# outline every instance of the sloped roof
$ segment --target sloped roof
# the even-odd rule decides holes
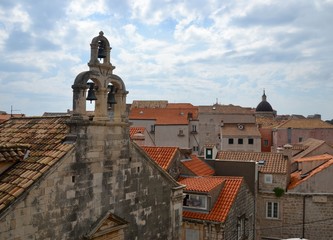
[[[323,161],[324,163],[315,168],[311,171],[307,173],[305,177],[301,177],[301,171],[297,171],[292,173],[291,176],[290,184],[288,185],[288,189],[292,189],[303,182],[307,181],[310,178],[324,170],[333,165],[333,156],[329,154],[323,154],[321,155],[313,156],[305,158],[301,158],[294,161],[297,162],[302,162],[319,161]]]
[[[186,210],[183,211],[183,218],[193,219],[197,219],[205,221],[221,222],[225,221],[236,198],[241,186],[243,179],[242,177],[219,177],[205,176],[207,177],[202,177],[186,178],[180,181],[180,183],[186,185],[184,191],[188,191],[188,188],[195,188],[193,189],[205,188],[206,185],[208,190],[211,183],[216,181],[220,184],[224,183],[223,187],[219,195],[217,200],[211,210],[207,213],[190,211]],[[187,180],[191,178],[193,180]]]
[[[26,153],[26,152],[30,147],[30,145],[28,144],[15,144],[9,143],[3,144],[5,143],[0,143],[0,162],[15,162],[23,159]]]
[[[293,150],[295,147],[295,151],[298,147],[299,150],[304,150],[302,151],[301,151],[293,157],[294,159],[301,158],[308,155],[309,154],[324,144],[326,143],[324,142],[326,141],[312,138],[309,138],[304,141],[300,143],[296,144],[293,146]],[[303,147],[303,149],[300,148]]]
[[[195,155],[191,155],[191,159],[190,160],[182,161],[181,162],[184,166],[194,174],[198,176],[209,176],[214,175],[215,172],[210,166],[200,159]]]
[[[286,121],[277,126],[276,128],[279,129],[293,128],[298,129],[309,129],[318,128],[320,129],[333,128],[333,125],[319,119],[290,119]]]
[[[130,138],[133,139],[134,135],[139,133],[144,134],[145,130],[145,127],[130,127]]]
[[[211,106],[199,106],[199,112],[202,113],[213,113],[238,114],[254,114],[254,109],[246,107],[243,107],[235,105],[230,104],[228,105],[215,104]]]
[[[275,118],[270,118],[262,116],[258,115],[260,116],[256,116],[256,123],[260,125],[261,128],[273,128],[281,124],[282,122],[282,120],[279,120]]]
[[[203,176],[199,176],[197,177],[184,177],[179,180],[180,183],[186,186],[187,187],[183,190],[186,191],[206,193],[207,193],[223,183],[226,179],[223,177]]]
[[[1,123],[13,117],[17,118],[22,117],[26,116],[23,114],[8,114],[4,112],[1,112],[0,110],[0,123]]]
[[[223,151],[219,151],[217,155],[217,160],[236,161],[256,161],[254,162],[264,161],[264,165],[263,166],[259,166],[259,172],[266,173],[268,173],[283,174],[287,172],[287,166],[288,162],[285,158],[282,153],[260,152],[243,152]]]
[[[20,196],[24,192],[67,153],[73,148],[73,144],[64,144],[63,141],[69,131],[66,121],[69,117],[34,117],[30,118],[12,118],[1,124],[0,125],[0,146],[5,149],[8,145],[17,150],[17,157],[3,155],[2,161],[15,161],[12,166],[0,174],[0,211],[4,209]],[[19,151],[24,145],[30,151],[26,154],[24,160],[22,157],[24,153]]]
[[[186,125],[189,123],[188,114],[192,112],[192,120],[197,119],[198,112],[197,107],[187,108],[179,108],[174,107],[170,108],[133,108],[130,110],[129,117],[130,120],[155,120],[155,124],[158,125]]]
[[[142,149],[146,152],[148,156],[154,160],[157,164],[165,170],[167,170],[169,166],[173,160],[176,154],[176,152],[180,149],[177,147],[165,147],[145,146],[141,146]]]

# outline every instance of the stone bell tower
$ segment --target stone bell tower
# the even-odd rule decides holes
[[[95,109],[92,115],[92,121],[97,122],[106,121],[110,121],[114,123],[122,123],[126,122],[126,98],[127,92],[124,84],[122,80],[119,76],[113,74],[114,67],[110,61],[110,54],[111,48],[108,39],[104,37],[104,33],[101,31],[98,36],[94,37],[90,45],[91,47],[91,51],[90,60],[88,64],[89,68],[89,71],[82,72],[78,74],[72,86],[73,90],[73,109],[72,120],[88,120],[89,118],[86,109],[86,100],[95,101]],[[88,96],[85,95],[88,91]]]

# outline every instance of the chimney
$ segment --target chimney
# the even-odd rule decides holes
[[[292,145],[288,144],[285,144],[283,147],[283,151],[282,151],[284,158],[289,160],[290,162],[292,158]]]

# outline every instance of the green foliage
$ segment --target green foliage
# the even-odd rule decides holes
[[[285,192],[283,188],[277,187],[276,186],[273,190],[276,196],[277,197],[281,197],[284,193]]]

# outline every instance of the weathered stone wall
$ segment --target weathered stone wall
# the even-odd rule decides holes
[[[178,185],[153,162],[149,160],[139,148],[129,142],[128,126],[98,124],[78,125],[77,127],[78,137],[75,149],[58,163],[46,176],[33,186],[31,190],[14,204],[9,211],[0,217],[0,239],[13,239],[18,240],[23,239],[79,239],[83,236],[89,234],[94,224],[104,217],[110,211],[130,223],[124,230],[125,239],[178,239],[180,235],[182,215],[182,190],[171,190]]]
[[[287,238],[300,238],[302,237],[306,239],[333,239],[333,195],[306,195],[287,193],[283,197],[277,198],[271,194],[261,195],[258,199],[258,211],[258,217],[259,223],[257,227],[258,230],[257,235],[258,239],[265,237],[286,239]],[[267,201],[272,201],[279,202],[279,219],[267,219],[265,206]]]
[[[259,173],[259,191],[272,192],[275,187],[277,187],[281,188],[285,190],[288,182],[286,174],[271,174],[272,176],[272,183],[265,183],[264,177],[265,179],[265,173]],[[259,170],[260,172],[260,168],[259,166]]]
[[[200,239],[228,240],[238,240],[237,230],[238,218],[243,217],[246,219],[245,224],[245,234],[248,240],[254,240],[254,234],[254,198],[252,194],[249,190],[244,181],[233,204],[229,212],[225,223],[220,223],[205,221],[185,221],[183,224],[183,235],[182,239],[186,240],[186,229],[190,229],[195,230],[199,232]]]
[[[239,191],[234,203],[231,208],[227,219],[225,223],[224,232],[224,236],[223,240],[237,240],[237,229],[238,219],[243,216],[245,217],[245,234],[248,240],[254,240],[254,212],[255,208],[254,201],[254,197],[244,182],[243,183]]]

